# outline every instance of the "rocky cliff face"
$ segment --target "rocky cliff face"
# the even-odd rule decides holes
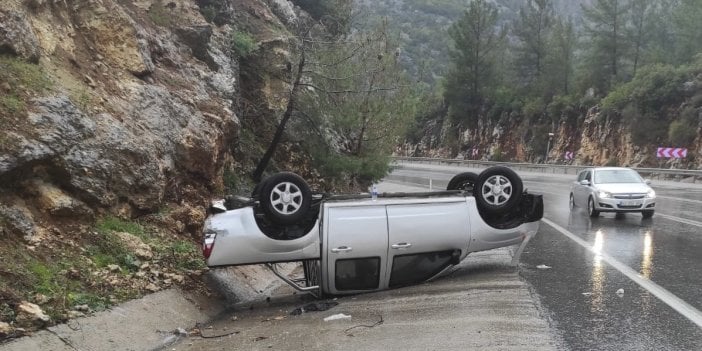
[[[36,63],[48,80],[46,89],[13,86],[20,78],[3,83],[3,88],[26,108],[0,110],[4,128],[0,133],[0,173],[3,209],[20,208],[41,218],[36,201],[44,188],[32,185],[41,180],[92,213],[115,211],[128,217],[155,211],[168,201],[200,204],[213,193],[222,190],[222,173],[242,151],[239,147],[241,105],[257,105],[259,121],[275,116],[285,108],[291,64],[294,60],[294,39],[285,27],[296,22],[299,12],[287,1],[144,0],[138,1],[102,0],[7,0],[0,11],[0,50],[8,59]],[[250,32],[259,44],[256,51],[243,60],[233,52],[231,38],[234,31]],[[203,7],[213,11],[213,23],[208,23],[202,14]]]
[[[10,250],[50,265],[58,258],[55,253],[70,249],[80,256],[83,239],[91,234],[96,220],[110,215],[128,220],[156,214],[155,231],[179,236],[196,236],[204,218],[204,206],[212,196],[224,193],[223,174],[235,178],[254,162],[249,152],[267,145],[269,128],[286,107],[291,62],[295,62],[295,39],[289,30],[304,13],[285,0],[3,0],[0,10],[0,210],[0,257]],[[237,31],[250,34],[258,45],[245,58],[233,49],[232,38]],[[0,280],[0,300],[26,293],[8,288],[11,284]],[[256,106],[256,117],[245,120],[249,106]],[[12,320],[3,313],[4,301],[0,301],[0,318]],[[240,135],[260,135],[259,139],[244,138]],[[0,269],[0,278],[13,273]]]
[[[640,145],[634,142],[632,135],[632,126],[623,121],[619,112],[605,113],[597,106],[588,108],[584,105],[580,109],[564,112],[558,121],[550,121],[542,117],[529,117],[513,114],[504,113],[496,119],[481,118],[476,128],[460,129],[457,139],[454,127],[443,121],[433,121],[425,127],[425,135],[418,144],[406,145],[403,150],[398,150],[397,155],[409,154],[419,156],[493,160],[544,163],[546,147],[549,147],[548,163],[587,165],[613,165],[637,167],[668,167],[698,169],[702,168],[702,107],[693,101],[688,100],[681,105],[668,108],[666,115],[660,117],[664,122],[663,127],[667,128],[669,122],[679,119],[685,109],[693,112],[695,138],[689,145],[671,145],[667,140]],[[688,157],[682,160],[656,158],[656,151],[659,146],[670,147],[687,147]],[[566,151],[574,153],[574,160],[565,160]],[[553,130],[554,136],[549,146],[547,135]],[[702,81],[695,83],[698,91],[702,91]],[[478,148],[478,156],[473,158],[472,153],[473,148]],[[661,131],[650,130],[651,134],[660,135]],[[667,129],[662,134],[667,136]]]

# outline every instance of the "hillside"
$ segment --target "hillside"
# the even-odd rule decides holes
[[[202,284],[203,262],[198,244],[209,200],[230,193],[249,195],[255,183],[251,176],[291,101],[295,71],[301,56],[300,26],[308,26],[313,35],[326,38],[325,28],[298,6],[283,0],[190,0],[88,1],[4,0],[0,6],[0,154],[0,340],[95,311],[138,296],[178,285],[207,294],[212,293]],[[319,189],[352,188],[382,174],[386,168],[378,167],[374,173],[349,171],[348,167],[336,165],[337,178],[324,181],[309,152],[311,143],[322,143],[336,131],[330,122],[322,132],[311,134],[305,120],[291,119],[269,162],[263,165],[264,176],[281,169],[297,172]],[[322,155],[334,162],[337,149],[343,153],[345,137],[336,137]],[[322,102],[322,98],[300,93],[295,112]],[[354,162],[364,156],[360,152],[346,158]],[[308,118],[318,118],[311,108],[305,111]],[[371,151],[376,144],[356,142]]]
[[[416,1],[363,2],[363,7],[380,12],[397,32],[402,44],[402,61],[410,74],[426,84],[430,96],[402,148],[403,153],[423,156],[468,157],[469,150],[478,149],[480,158],[532,162],[545,162],[547,150],[549,162],[566,162],[563,157],[566,151],[574,152],[577,164],[699,168],[702,161],[701,139],[699,57],[702,45],[689,39],[702,29],[702,1],[583,1],[579,2],[548,0],[514,1]],[[496,19],[488,25],[482,24],[482,31],[494,36],[477,39],[469,37],[477,22],[467,12],[475,3],[484,11],[495,8]],[[683,147],[690,151],[685,160],[659,160],[654,156],[657,147]],[[549,133],[556,136],[549,142]]]

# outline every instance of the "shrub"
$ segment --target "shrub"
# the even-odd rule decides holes
[[[702,113],[699,109],[691,106],[687,106],[680,114],[680,119],[688,123],[689,125],[694,126],[699,122],[700,118],[699,118]]]
[[[697,95],[693,96],[690,100],[690,105],[694,107],[702,107],[702,93],[698,93]]]
[[[503,161],[503,155],[501,147],[496,147],[493,151],[493,152],[490,158],[490,161],[500,162]]]
[[[216,17],[217,15],[217,8],[212,5],[209,5],[202,7],[200,11],[203,16],[207,22],[212,23]]]
[[[697,136],[697,127],[691,125],[687,122],[683,120],[676,120],[671,123],[668,130],[668,139],[671,145],[682,146],[690,145],[694,140]]]
[[[602,102],[603,108],[610,109],[622,109],[628,102],[633,102],[644,112],[657,112],[664,106],[672,105],[680,102],[684,95],[681,90],[682,84],[686,77],[690,72],[688,67],[675,68],[669,65],[657,64],[644,67],[638,71],[633,80],[625,84],[618,86],[605,97]]]
[[[646,145],[664,141],[667,137],[668,123],[664,120],[658,119],[648,113],[638,117],[635,122],[630,125],[631,127],[632,142],[637,145]]]
[[[234,31],[231,38],[232,42],[232,51],[236,52],[239,57],[245,57],[249,55],[258,48],[258,45],[253,37],[249,33],[238,31]]]
[[[546,107],[541,97],[536,99],[530,100],[525,103],[523,108],[523,112],[526,118],[533,120],[537,119],[543,115],[546,109]]]

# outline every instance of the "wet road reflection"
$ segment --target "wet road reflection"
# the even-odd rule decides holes
[[[577,208],[571,212],[568,207],[570,180],[528,175],[522,177],[530,192],[543,194],[545,201],[545,217],[566,229],[587,243],[595,253],[587,250],[548,225],[542,224],[539,233],[527,246],[522,256],[520,273],[529,282],[566,343],[565,348],[575,350],[702,350],[702,329],[651,293],[614,268],[603,259],[604,255],[614,258],[637,273],[640,278],[654,282],[669,292],[698,310],[702,310],[702,272],[702,187],[686,189],[684,184],[672,186],[653,186],[659,196],[656,207],[656,217],[644,221],[638,212],[624,215],[604,214],[597,218],[590,218],[584,209]],[[428,171],[421,174],[405,173],[406,178],[416,184],[428,183],[427,177],[434,177],[433,185],[438,185],[437,180],[447,182],[453,174]],[[541,263],[553,268],[548,270],[535,269]],[[621,289],[624,294],[616,294]]]
[[[607,254],[638,272],[642,278],[651,280],[698,309],[702,309],[702,301],[698,292],[702,282],[702,257],[698,254],[702,248],[702,238],[697,227],[663,218],[642,221],[640,214],[627,214],[623,217],[605,213],[598,218],[590,218],[583,209],[567,210],[567,186],[530,186],[537,193],[543,188],[546,205],[546,217],[562,225],[591,245],[594,253],[586,252],[544,224],[537,238],[530,244],[522,257],[524,266],[523,275],[533,286],[563,332],[569,348],[576,350],[632,350],[702,350],[702,330],[647,291],[632,282],[602,260],[602,254]],[[559,268],[557,277],[547,278],[528,268],[536,264],[545,264]],[[676,202],[677,216],[693,216],[693,212]],[[554,242],[562,242],[563,248],[553,251]],[[580,262],[589,269],[585,271],[578,268]],[[623,289],[624,295],[615,294],[619,289]],[[558,279],[564,282],[554,282],[546,279]],[[561,188],[565,195],[556,195]],[[572,293],[573,288],[583,296]],[[583,255],[582,259],[576,259],[575,255]]]

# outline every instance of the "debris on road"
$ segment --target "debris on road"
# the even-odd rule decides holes
[[[619,297],[623,297],[624,293],[624,289],[622,288],[620,288],[620,289],[616,291],[616,293]]]
[[[364,324],[354,326],[346,329],[345,332],[346,334],[347,332],[347,336],[355,336],[352,334],[348,332],[350,331],[357,328],[373,328],[384,323],[384,320],[381,314],[378,321],[370,325],[366,325]]]
[[[346,319],[350,319],[353,318],[349,315],[346,315],[342,313],[338,314],[332,315],[331,316],[324,318],[324,320],[325,322],[330,321]]]
[[[332,301],[324,301],[322,302],[315,302],[304,305],[303,307],[297,308],[290,313],[292,315],[299,315],[306,312],[319,311],[325,311],[329,309],[338,305],[338,302]]]
[[[582,295],[587,296],[593,295],[592,294],[592,292],[583,292]]]
[[[547,265],[546,265],[543,264],[539,265],[535,268],[543,270],[547,269],[551,269],[552,268],[551,266],[547,266]]]

